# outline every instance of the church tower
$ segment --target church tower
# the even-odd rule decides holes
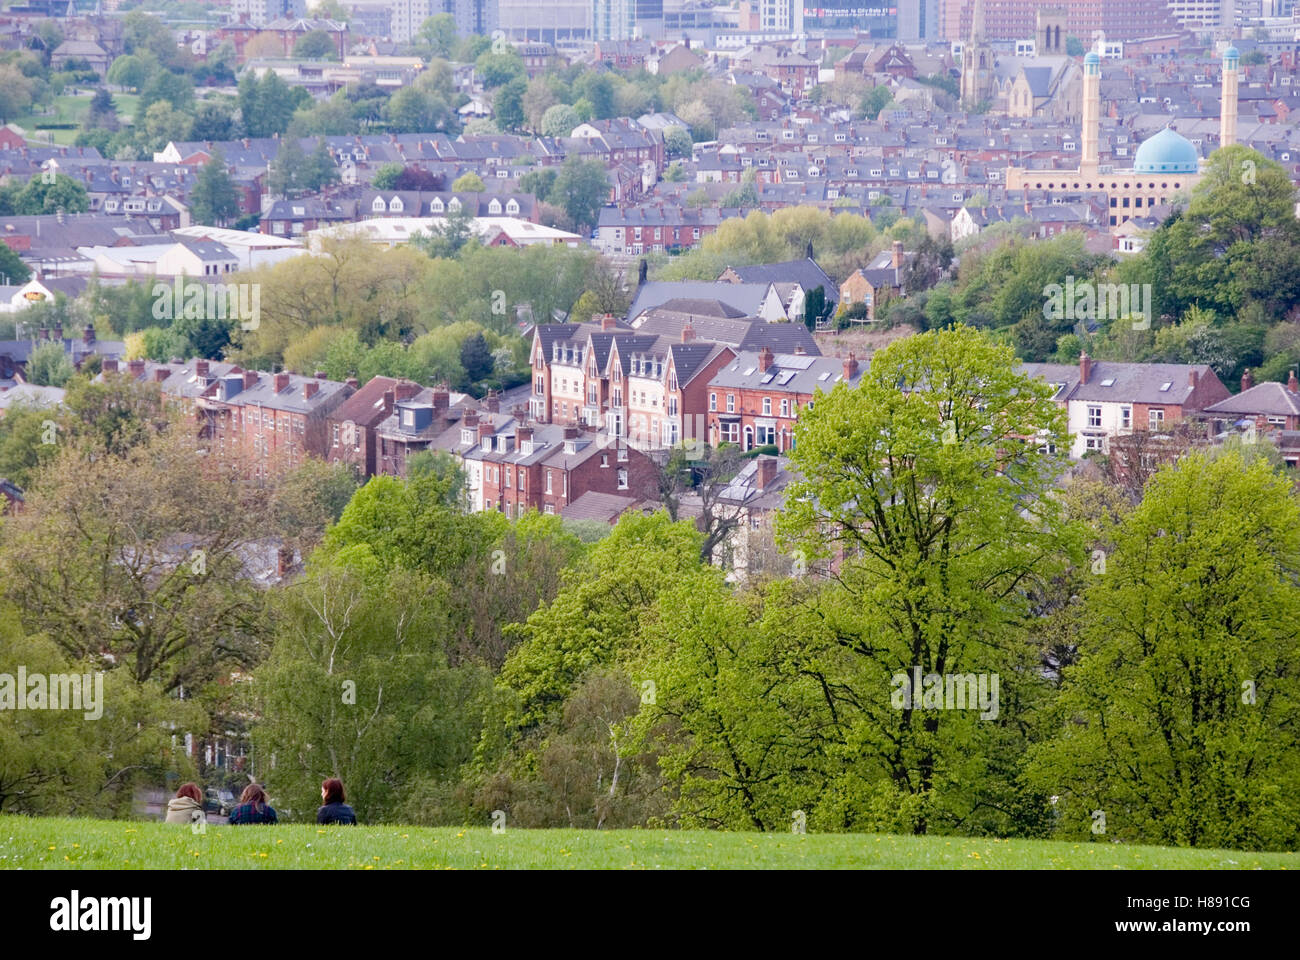
[[[993,59],[992,52],[985,39],[985,17],[983,0],[975,0],[972,16],[970,35],[963,46],[960,91],[963,105],[969,109],[990,98],[992,93],[992,75]]]

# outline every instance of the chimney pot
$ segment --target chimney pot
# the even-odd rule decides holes
[[[1253,376],[1249,368],[1244,370],[1241,380],[1241,388],[1243,392],[1252,388],[1254,384],[1253,381]]]
[[[315,379],[322,380],[327,379],[327,375],[325,371],[321,370],[317,370],[314,374]]]

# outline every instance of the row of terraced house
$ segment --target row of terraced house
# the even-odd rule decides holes
[[[466,472],[468,501],[474,510],[497,509],[514,518],[531,509],[544,513],[560,513],[587,493],[619,497],[631,503],[654,497],[657,467],[645,454],[614,437],[588,429],[531,422],[525,405],[504,409],[497,395],[478,400],[441,386],[425,387],[410,381],[377,376],[363,386],[355,379],[332,381],[321,372],[313,376],[245,370],[236,364],[202,359],[166,362],[104,359],[101,376],[124,376],[158,385],[165,399],[194,420],[197,435],[207,450],[220,456],[243,456],[254,479],[268,478],[301,465],[307,457],[354,465],[361,476],[406,475],[410,458],[417,453],[443,451],[455,457]]]

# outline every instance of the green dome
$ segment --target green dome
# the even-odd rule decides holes
[[[1241,57],[1238,50],[1235,46],[1231,46],[1225,50],[1223,58],[1237,60]]]
[[[1135,154],[1134,172],[1139,173],[1195,173],[1199,171],[1199,156],[1195,146],[1171,128],[1167,127],[1143,142]]]
[[[1084,64],[1100,64],[1100,56],[1094,51],[1090,51],[1084,56]]]

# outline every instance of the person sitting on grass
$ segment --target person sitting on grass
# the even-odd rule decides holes
[[[251,824],[274,824],[278,822],[276,812],[269,804],[267,795],[263,787],[256,783],[250,783],[242,792],[239,805],[232,810],[229,819],[230,825]]]
[[[194,782],[188,782],[181,786],[174,797],[168,803],[164,822],[172,824],[187,824],[204,821],[205,817],[203,806],[203,797],[199,787]]]
[[[329,778],[322,783],[322,799],[324,805],[319,808],[317,816],[317,823],[323,825],[335,824],[350,825],[357,825],[357,820],[353,809],[344,802],[344,788],[341,779],[335,778]]]

